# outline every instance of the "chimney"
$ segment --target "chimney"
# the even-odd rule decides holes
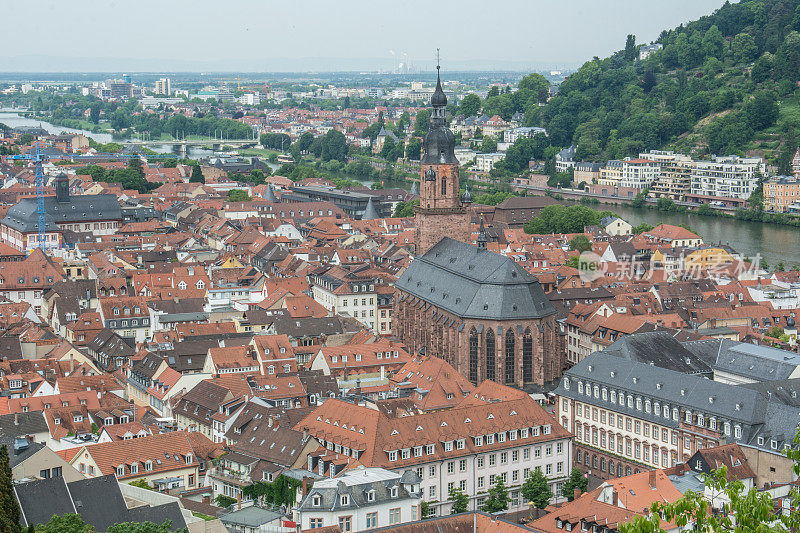
[[[14,425],[19,425],[19,413],[14,413]]]
[[[307,495],[308,487],[308,479],[310,479],[306,476],[305,475],[302,479],[302,493],[301,493],[303,498]]]
[[[618,506],[618,501],[619,495],[616,489],[612,489],[612,505],[616,506],[614,507]]]
[[[573,493],[573,500],[577,500],[580,497],[581,493],[581,489],[579,488],[574,488]]]
[[[654,488],[656,487],[656,470],[650,470],[648,473],[648,481],[650,486]]]

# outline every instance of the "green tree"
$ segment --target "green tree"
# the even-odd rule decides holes
[[[406,144],[406,158],[410,160],[419,160],[421,155],[421,151],[422,145],[421,140],[417,137],[412,137]]]
[[[722,56],[724,49],[724,38],[720,30],[716,25],[712,25],[705,33],[702,39],[702,51],[704,56],[707,57],[719,58]]]
[[[495,485],[489,489],[487,498],[482,508],[482,510],[488,513],[494,513],[508,509],[509,499],[508,491],[505,486],[502,479],[498,477]]]
[[[627,34],[626,42],[623,56],[625,60],[629,62],[634,60],[636,57],[636,46],[635,35],[631,34]]]
[[[451,514],[454,514],[466,512],[468,510],[469,500],[468,495],[464,494],[461,490],[453,488],[449,491],[448,501],[452,502],[451,510]]]
[[[79,514],[67,514],[63,515],[55,515],[49,520],[47,524],[38,524],[35,529],[36,533],[94,533],[95,530],[92,526],[85,523]]]
[[[0,531],[12,533],[17,533],[21,531],[20,520],[20,509],[13,490],[12,481],[13,477],[9,461],[8,450],[5,444],[0,447]]]
[[[576,235],[569,243],[569,249],[582,253],[591,250],[592,246],[590,241],[586,235]]]
[[[424,137],[427,132],[428,132],[430,120],[430,115],[431,113],[429,109],[423,109],[417,112],[414,125],[414,135],[418,137]]]
[[[391,137],[387,137],[384,141],[380,154],[381,157],[388,161],[393,162],[397,160],[396,154],[397,142]]]
[[[548,480],[541,470],[538,466],[529,477],[525,481],[521,488],[521,492],[525,499],[532,502],[537,509],[544,509],[549,504],[553,496]]]
[[[497,151],[497,141],[492,137],[488,135],[484,135],[480,148],[480,152],[487,153],[492,153]]]
[[[572,470],[568,479],[562,486],[561,495],[571,501],[573,501],[575,489],[579,489],[581,493],[586,492],[588,485],[588,478],[584,476],[580,470],[576,468]]]
[[[493,85],[489,90],[487,95],[487,99],[498,96],[500,95],[500,91],[498,86],[497,85]]]
[[[307,152],[310,148],[314,140],[314,135],[310,132],[304,132],[300,137],[296,143],[301,152]]]
[[[141,177],[144,177],[144,173],[141,159],[138,157],[132,157],[128,159],[128,168],[135,170]]]
[[[90,121],[95,124],[99,123],[100,114],[102,105],[102,103],[98,102],[94,102],[90,107]]]
[[[532,92],[537,103],[542,103],[546,102],[549,95],[550,84],[546,78],[540,74],[536,73],[532,73],[522,78],[518,85],[519,91],[528,90]]]
[[[196,164],[197,165],[193,165],[192,172],[190,177],[189,182],[198,183],[205,183],[205,178],[202,172],[200,165]]]
[[[345,135],[341,132],[331,129],[322,138],[322,148],[321,157],[323,162],[333,160],[337,160],[343,163],[346,163],[347,153],[347,143]]]
[[[215,498],[216,505],[223,508],[227,508],[236,503],[237,499],[220,494]]]
[[[396,217],[403,218],[414,217],[414,207],[419,205],[420,201],[421,200],[417,199],[410,202],[400,202],[396,205],[395,210],[393,216]]]
[[[585,226],[597,225],[600,219],[614,214],[608,211],[599,212],[585,206],[579,205],[566,206],[562,205],[551,205],[542,209],[539,215],[533,218],[524,225],[525,232],[531,234],[572,233],[583,233]]]
[[[233,202],[243,202],[250,201],[251,199],[246,190],[238,189],[232,189],[227,192],[227,197],[228,201]]]
[[[470,93],[463,98],[458,109],[458,114],[467,117],[478,115],[481,105],[481,101],[479,96],[473,93]]]
[[[745,106],[744,110],[748,126],[754,130],[758,130],[766,128],[774,124],[778,118],[779,112],[777,97],[773,91],[761,91],[756,94]]]
[[[758,48],[752,36],[748,33],[743,32],[736,35],[732,44],[732,50],[735,63],[749,63],[754,60],[758,52]]]

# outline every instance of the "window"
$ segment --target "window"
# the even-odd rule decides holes
[[[377,527],[377,512],[366,513],[366,527],[369,528],[373,528]]]
[[[339,517],[338,521],[339,523],[339,527],[342,532],[348,532],[352,531],[352,516],[345,516],[343,517]]]
[[[350,504],[350,500],[349,495],[345,494],[340,496],[340,505],[344,506],[348,506]]]
[[[400,508],[394,508],[389,510],[389,521],[390,525],[397,524],[399,524],[401,516],[400,512]]]
[[[311,518],[310,521],[310,527],[311,529],[322,528],[323,526],[323,519],[321,518]]]

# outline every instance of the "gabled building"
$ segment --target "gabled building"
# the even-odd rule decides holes
[[[379,467],[403,474],[416,474],[421,480],[423,495],[437,514],[448,514],[450,506],[447,496],[451,488],[458,489],[470,496],[470,508],[477,509],[484,503],[486,491],[500,479],[509,487],[512,510],[524,505],[518,489],[534,468],[540,468],[551,481],[554,494],[560,492],[561,484],[569,472],[572,459],[572,435],[558,424],[538,403],[525,393],[487,381],[483,383],[454,407],[410,416],[389,416],[386,411],[330,398],[296,425],[296,429],[309,432],[327,452],[309,456],[308,469],[325,476],[356,463],[369,467]]]

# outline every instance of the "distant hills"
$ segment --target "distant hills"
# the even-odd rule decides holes
[[[561,84],[559,93],[545,105],[526,112],[526,124],[545,126],[554,145],[565,146],[577,144],[577,157],[582,160],[602,160],[632,156],[650,149],[671,148],[696,155],[740,153],[765,156],[786,170],[798,143],[797,137],[800,126],[800,0],[744,0],[736,4],[727,3],[713,13],[698,20],[661,33],[657,42],[664,46],[642,60],[633,36],[629,36],[625,48],[607,58],[588,61]]]

